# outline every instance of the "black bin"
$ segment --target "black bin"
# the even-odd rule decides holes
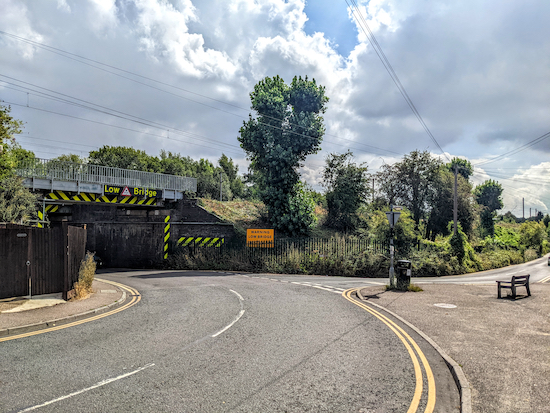
[[[410,280],[412,273],[412,265],[411,261],[405,260],[398,260],[396,268],[397,268],[397,284],[396,286],[398,290],[407,290],[410,284]]]

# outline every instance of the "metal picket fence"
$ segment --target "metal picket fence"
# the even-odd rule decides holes
[[[241,240],[237,241],[228,241],[216,248],[203,246],[193,243],[179,247],[173,246],[173,253],[181,252],[191,257],[200,254],[204,259],[223,260],[229,257],[233,260],[253,265],[258,262],[269,260],[274,263],[281,264],[290,257],[306,262],[310,262],[315,260],[351,258],[364,253],[371,254],[388,254],[389,246],[387,242],[369,239],[332,238],[328,239],[316,238],[283,238],[268,242],[261,242],[247,243]]]

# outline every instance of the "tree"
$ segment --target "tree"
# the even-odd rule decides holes
[[[398,193],[398,197],[401,203],[410,210],[417,229],[421,220],[429,214],[435,194],[435,185],[442,163],[437,159],[432,158],[429,152],[425,151],[422,152],[414,151],[409,154],[404,156],[403,160],[395,165]]]
[[[13,176],[9,176],[0,181],[0,222],[19,223],[25,224],[36,216],[36,208],[37,196],[29,191],[23,184],[21,178]]]
[[[446,166],[450,171],[454,173],[455,166],[457,168],[457,172],[463,177],[467,180],[469,180],[469,178],[473,173],[473,168],[470,162],[467,160],[455,157],[450,161]]]
[[[294,77],[290,86],[286,85],[282,78],[277,76],[272,78],[267,77],[259,82],[250,95],[253,110],[257,113],[256,119],[251,116],[240,129],[239,141],[251,162],[251,169],[259,175],[257,182],[261,183],[260,196],[267,208],[269,218],[274,228],[294,236],[306,234],[312,222],[309,216],[293,214],[302,213],[310,209],[296,207],[296,202],[305,201],[299,188],[300,177],[297,170],[307,155],[317,153],[325,130],[322,115],[325,111],[328,99],[325,95],[325,88],[316,84],[315,80],[310,81],[306,78]]]
[[[12,151],[15,144],[15,140],[14,135],[21,133],[21,129],[24,124],[20,121],[15,119],[10,115],[11,107],[0,105],[0,179],[7,176],[11,175],[16,165],[16,159]]]
[[[384,202],[388,205],[394,205],[397,201],[399,195],[398,176],[398,171],[396,166],[392,165],[384,164],[379,171],[375,174],[375,182],[377,183],[377,187],[379,195],[378,198]]]
[[[343,154],[330,154],[327,158],[323,176],[324,178],[324,185],[327,189],[326,198],[328,210],[326,225],[332,228],[345,231],[354,230],[357,226],[359,220],[357,214],[359,207],[366,202],[366,198],[370,192],[368,185],[367,167],[362,165],[358,165],[352,161],[353,153],[349,151]]]
[[[481,226],[485,234],[484,235],[494,236],[494,225],[493,218],[495,211],[502,208],[503,204],[501,196],[503,191],[502,186],[497,182],[492,180],[488,180],[474,189],[474,195],[478,204],[482,206],[480,217],[481,219]]]
[[[434,240],[437,235],[440,234],[445,236],[449,235],[449,230],[448,223],[453,220],[454,200],[454,174],[446,168],[441,168],[437,177],[434,183],[434,197],[431,203],[431,210],[427,225],[426,237]],[[472,194],[472,186],[462,175],[458,175],[457,180],[457,217],[462,229],[464,233],[469,234],[472,232],[473,224],[475,217],[475,204]]]
[[[218,161],[219,166],[222,168],[229,182],[230,189],[234,197],[241,198],[244,196],[244,189],[245,191],[244,182],[238,174],[238,165],[234,164],[232,159],[227,157],[224,153]]]
[[[91,151],[89,154],[89,163],[104,166],[151,172],[159,172],[160,168],[160,163],[159,159],[153,156],[150,156],[144,151],[128,147],[111,147],[107,145],[96,151]]]

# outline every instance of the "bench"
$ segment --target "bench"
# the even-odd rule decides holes
[[[498,298],[502,298],[501,295],[501,289],[504,288],[510,289],[512,293],[512,298],[515,299],[516,297],[516,287],[525,287],[527,292],[527,296],[531,296],[529,285],[529,281],[530,275],[522,275],[520,276],[512,276],[511,281],[497,281],[498,293]]]

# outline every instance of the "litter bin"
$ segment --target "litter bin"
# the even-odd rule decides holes
[[[406,291],[410,284],[410,280],[412,273],[412,266],[410,261],[406,260],[397,260],[397,283],[396,288],[399,290]]]

